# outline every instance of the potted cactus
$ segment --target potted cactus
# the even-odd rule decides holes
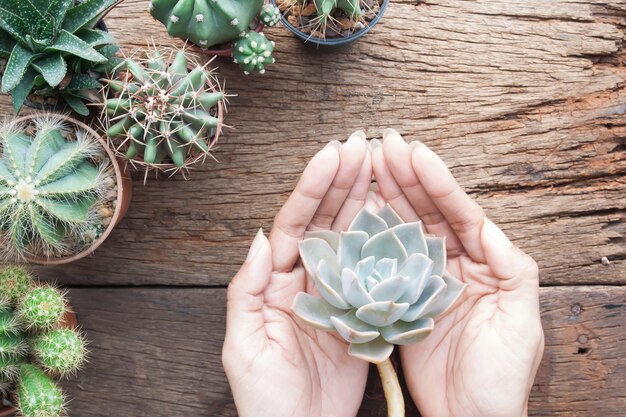
[[[114,155],[106,146],[106,142],[94,131],[84,124],[65,116],[48,114],[41,116],[27,116],[0,126],[0,254],[0,258],[7,260],[24,260],[45,264],[59,264],[74,261],[90,254],[105,240],[124,214],[130,201],[131,185],[129,176],[123,173]]]
[[[182,50],[177,51],[161,49],[155,47],[143,54],[136,52],[137,58],[128,58],[123,63],[117,77],[104,81],[106,85],[102,119],[105,124],[106,133],[115,152],[136,167],[140,166],[146,168],[146,174],[151,168],[173,174],[205,160],[221,134],[225,109],[225,97],[213,72],[205,65],[200,65],[196,59]]]
[[[0,397],[10,405],[0,406],[0,416],[9,416],[19,413],[23,417],[60,417],[65,412],[65,400],[60,389],[54,381],[52,377],[64,377],[74,374],[85,362],[86,349],[83,336],[77,329],[76,316],[69,310],[67,300],[59,290],[51,286],[35,283],[28,272],[24,268],[9,266],[0,270]]]
[[[207,53],[222,56],[233,56],[234,62],[242,66],[246,74],[256,71],[264,74],[266,65],[275,63],[272,54],[274,47],[274,42],[268,40],[261,30],[264,26],[273,26],[279,22],[279,11],[271,4],[264,4],[264,0],[151,0],[149,9],[152,16],[165,25],[170,36],[187,39]]]
[[[435,325],[434,319],[448,311],[462,295],[466,285],[446,273],[446,251],[444,238],[425,235],[420,222],[405,223],[388,205],[375,214],[363,208],[346,232],[318,231],[308,233],[300,244],[300,253],[305,269],[312,278],[321,298],[303,292],[296,295],[292,308],[293,313],[305,323],[321,330],[335,332],[349,344],[349,354],[377,365],[385,390],[390,416],[404,416],[404,402],[395,370],[389,359],[395,345],[413,344],[425,339],[432,331]]]
[[[83,2],[74,0],[0,0],[0,59],[4,60],[1,92],[11,94],[15,112],[18,113],[25,102],[54,107],[62,102],[81,115],[86,115],[90,112],[85,103],[99,99],[97,92],[101,86],[98,79],[118,63],[116,56],[118,50],[111,35],[97,26],[101,19],[119,0],[87,0]]]
[[[339,46],[352,43],[367,33],[382,17],[388,4],[388,0],[272,0],[280,10],[283,24],[288,30],[301,39],[316,46]]]

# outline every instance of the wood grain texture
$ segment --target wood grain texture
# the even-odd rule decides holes
[[[90,340],[91,358],[89,365],[75,380],[64,385],[72,399],[70,416],[93,417],[124,416],[142,417],[199,416],[232,417],[237,416],[221,364],[221,349],[224,332],[225,289],[73,289],[70,294],[80,321]],[[624,388],[626,384],[626,328],[623,324],[626,319],[626,287],[554,287],[541,289],[542,316],[546,335],[546,350],[530,400],[530,416],[556,416],[617,417],[626,407]],[[384,399],[375,375],[371,373],[370,382],[359,417],[384,417]],[[406,415],[416,415],[414,407]]]
[[[277,61],[264,76],[243,76],[231,62],[217,61],[229,92],[239,94],[233,97],[227,121],[230,126],[215,154],[220,163],[209,163],[191,173],[190,180],[149,180],[145,187],[137,174],[134,201],[128,216],[94,257],[71,266],[43,271],[41,275],[71,284],[103,284],[225,285],[236,270],[256,229],[268,226],[308,160],[327,140],[345,138],[354,130],[363,127],[372,138],[380,135],[384,127],[395,127],[409,139],[421,139],[442,155],[461,183],[485,208],[488,215],[541,264],[543,284],[626,284],[625,208],[626,204],[626,75],[624,43],[626,1],[562,0],[547,2],[540,0],[438,0],[416,1],[392,1],[383,20],[364,40],[341,50],[316,50],[302,44],[279,27],[266,31],[277,43]],[[146,36],[166,45],[182,45],[181,41],[168,39],[162,26],[148,16],[145,0],[126,0],[107,17],[107,25],[128,51],[146,45]],[[11,112],[8,97],[0,98],[0,110]],[[601,264],[602,256],[612,261],[608,267]]]

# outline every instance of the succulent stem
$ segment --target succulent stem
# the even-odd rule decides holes
[[[388,409],[388,417],[405,417],[405,409],[403,395],[394,366],[389,358],[376,365],[377,367],[384,391]]]

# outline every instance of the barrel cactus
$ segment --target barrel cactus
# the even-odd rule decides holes
[[[175,172],[207,157],[221,132],[225,97],[213,72],[205,65],[200,65],[193,57],[181,50],[175,53],[153,48],[142,58],[129,58],[125,60],[118,77],[106,81],[104,114],[103,118],[106,122],[106,132],[117,153],[138,165]]]
[[[177,37],[189,40],[201,48],[206,49],[226,43],[233,43],[253,30],[261,22],[268,26],[276,25],[280,21],[273,16],[277,14],[275,7],[271,9],[264,5],[264,0],[151,0],[150,9],[152,16],[165,25],[170,36]],[[258,37],[266,38],[263,34],[258,34]],[[272,60],[267,59],[266,65]],[[237,60],[240,65],[244,62]],[[268,42],[264,38],[263,43]]]
[[[22,277],[29,277],[28,290],[24,291],[17,299],[11,301],[7,298],[0,300],[0,391],[9,395],[23,417],[57,417],[64,415],[65,405],[63,394],[50,375],[57,375],[63,377],[76,372],[85,362],[86,349],[83,335],[76,330],[63,325],[63,317],[67,309],[67,300],[59,290],[49,286],[35,283],[28,272],[20,267],[7,267],[0,271],[0,277],[20,270]]]
[[[274,59],[271,55],[274,48],[274,42],[269,40],[261,33],[253,32],[249,32],[235,42],[233,52],[234,62],[240,64],[243,68],[246,76],[255,70],[262,74],[265,72],[265,66],[274,63]]]
[[[87,248],[94,241],[94,230],[99,230],[102,220],[98,210],[102,204],[105,194],[115,186],[115,175],[99,138],[58,116],[48,115],[28,119],[24,122],[12,122],[0,127],[0,146],[3,152],[0,162],[0,250],[4,258],[54,258],[75,254]]]
[[[91,70],[104,70],[114,57],[116,49],[106,48],[114,44],[114,39],[110,34],[95,27],[101,17],[120,0],[0,0],[0,57],[7,60],[2,80],[2,93],[11,93],[15,112],[19,112],[27,96],[33,92],[52,94],[57,93],[63,97],[68,105],[81,114],[87,114],[88,110],[83,101],[88,97],[88,91],[98,88],[97,76],[92,76]]]
[[[6,297],[6,301],[15,303],[28,291],[32,278],[29,272],[23,268],[11,266],[6,266],[0,273],[0,297]],[[0,308],[2,307],[2,303],[0,301]]]
[[[292,309],[295,315],[311,326],[326,331],[335,331],[350,344],[349,354],[378,365],[387,360],[396,344],[401,345],[416,343],[428,336],[434,328],[434,318],[445,313],[462,294],[466,285],[445,273],[446,259],[445,239],[425,235],[420,222],[405,223],[388,205],[375,214],[363,208],[346,232],[309,232],[300,244],[300,251],[303,264],[314,281],[321,298],[300,292],[296,297]]]

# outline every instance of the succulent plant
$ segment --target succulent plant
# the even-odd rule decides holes
[[[420,222],[405,223],[388,205],[375,214],[363,208],[346,232],[309,232],[300,244],[300,251],[303,264],[314,281],[321,298],[300,292],[296,297],[292,308],[295,315],[311,326],[327,331],[335,331],[350,344],[349,353],[353,356],[378,364],[387,360],[396,344],[402,345],[416,343],[429,335],[434,327],[434,318],[446,312],[462,294],[466,285],[445,273],[446,259],[445,239],[437,237],[425,235]]]
[[[48,285],[41,285],[33,282],[30,274],[26,271],[21,275],[29,278],[28,287],[32,288],[17,301],[11,301],[7,298],[0,300],[0,391],[14,397],[21,416],[28,417],[60,417],[64,411],[64,400],[62,392],[53,380],[50,375],[66,376],[75,372],[84,364],[86,352],[83,336],[76,330],[62,326],[63,315],[67,310],[67,301],[60,291]],[[7,267],[0,271],[0,276],[9,276],[16,267]]]
[[[274,63],[275,59],[271,56],[274,48],[274,42],[267,39],[263,33],[249,32],[235,42],[233,49],[233,54],[234,62],[241,65],[246,75],[254,71],[257,71],[262,74],[265,72],[265,66]]]
[[[0,147],[4,150],[0,162],[0,248],[5,258],[42,257],[46,258],[59,257],[78,252],[91,244],[89,232],[97,227],[102,220],[97,213],[104,194],[114,186],[114,174],[109,160],[104,157],[104,149],[98,139],[90,133],[71,124],[58,116],[49,115],[31,119],[27,122],[10,123],[0,128]]]
[[[280,21],[281,13],[279,8],[274,5],[270,3],[263,4],[263,6],[259,15],[259,19],[265,26],[272,27],[277,25]]]
[[[332,19],[331,15],[335,9],[341,9],[349,18],[354,19],[360,17],[363,13],[361,9],[361,0],[314,0],[318,16],[319,22],[324,27],[330,19]]]
[[[204,49],[229,42],[235,42],[256,27],[255,18],[268,26],[275,25],[279,21],[273,17],[276,11],[264,6],[264,0],[152,0],[150,4],[150,13],[158,20],[165,25],[170,36],[188,39],[195,44]],[[263,18],[267,19],[266,23]]]
[[[6,266],[0,273],[0,295],[7,298],[6,303],[10,302],[15,303],[28,291],[32,278],[29,272],[24,268],[17,266]],[[3,304],[0,299],[0,310]]]
[[[0,58],[8,59],[2,79],[2,93],[11,93],[16,114],[28,95],[33,91],[46,92],[62,92],[68,105],[81,113],[89,112],[82,101],[84,97],[81,91],[93,89],[95,79],[85,82],[84,75],[89,76],[88,70],[110,62],[111,58],[111,49],[103,49],[108,45],[114,44],[114,40],[110,34],[95,27],[100,18],[120,0],[86,0],[82,2],[74,0],[0,0]]]
[[[104,115],[106,132],[117,153],[136,164],[163,170],[172,168],[175,172],[205,158],[215,143],[221,131],[225,96],[211,70],[205,65],[201,65],[184,51],[168,52],[153,48],[141,59],[127,58],[117,78],[106,80]]]

